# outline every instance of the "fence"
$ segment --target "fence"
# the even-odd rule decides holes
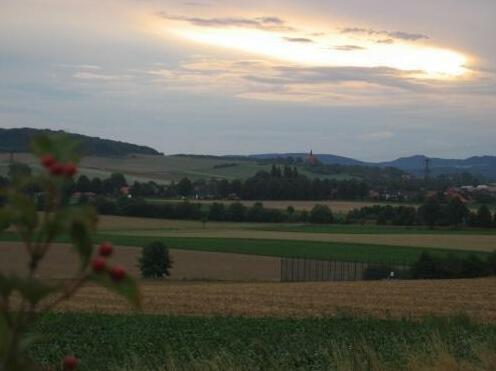
[[[281,282],[321,281],[354,281],[368,279],[385,279],[390,277],[390,273],[394,272],[394,278],[404,277],[410,271],[410,264],[406,263],[378,262],[337,261],[325,260],[318,260],[305,258],[286,257],[281,258],[280,271]]]

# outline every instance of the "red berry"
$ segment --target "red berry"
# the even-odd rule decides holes
[[[63,169],[64,174],[68,177],[73,177],[77,172],[77,168],[75,164],[73,163],[69,163],[64,165],[64,171]]]
[[[63,370],[66,371],[71,370],[75,370],[79,362],[79,361],[76,357],[71,355],[68,355],[64,357],[62,362]]]
[[[63,165],[58,163],[55,163],[51,165],[49,169],[53,176],[54,175],[62,175],[64,172],[64,167]]]
[[[113,251],[113,247],[111,243],[107,242],[102,242],[99,247],[99,255],[101,256],[108,257],[112,255]]]
[[[123,280],[126,276],[126,272],[124,268],[120,266],[114,266],[110,271],[111,278],[115,281],[118,282]]]
[[[41,157],[41,164],[46,168],[50,168],[56,161],[52,154],[46,154]]]
[[[106,261],[105,259],[101,257],[96,257],[98,258],[93,259],[91,264],[94,272],[99,273],[105,270],[106,266]]]

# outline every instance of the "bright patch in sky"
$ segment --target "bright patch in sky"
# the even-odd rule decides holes
[[[322,36],[318,36],[311,39],[300,37],[291,38],[286,34],[262,30],[241,28],[201,27],[179,25],[175,24],[172,28],[167,27],[164,31],[195,42],[251,53],[283,61],[309,66],[346,67],[384,67],[411,72],[413,77],[424,78],[442,79],[458,77],[466,73],[467,58],[460,53],[445,49],[427,46],[420,43],[401,41],[397,41],[393,43],[380,43],[363,37],[359,39],[357,35],[349,36],[338,32]]]

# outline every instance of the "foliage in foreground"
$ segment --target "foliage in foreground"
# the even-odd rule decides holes
[[[464,318],[436,318],[417,321],[342,317],[314,319],[241,318],[229,317],[188,317],[178,316],[75,314],[48,314],[37,326],[37,332],[47,334],[46,340],[36,344],[32,351],[33,357],[43,364],[50,365],[57,361],[61,355],[72,352],[82,359],[80,366],[81,370],[162,370],[166,369],[181,370],[227,369],[250,370],[270,369],[279,370],[298,369],[302,370],[351,369],[356,370],[383,369],[406,369],[407,365],[418,366],[432,362],[444,362],[477,366],[482,366],[484,362],[495,362],[496,338],[496,326],[473,323]],[[491,353],[493,358],[484,359]],[[476,369],[467,367],[459,369]]]
[[[27,253],[26,270],[24,275],[13,274],[7,275],[0,272],[0,370],[39,370],[38,365],[29,358],[29,350],[38,338],[29,333],[38,320],[58,304],[70,298],[88,281],[93,281],[114,291],[126,298],[135,306],[139,306],[140,299],[136,284],[120,266],[107,267],[107,260],[112,254],[112,246],[107,243],[101,244],[98,254],[94,256],[93,236],[97,225],[97,216],[93,209],[86,207],[71,207],[66,204],[63,195],[64,188],[77,171],[77,164],[76,144],[64,137],[39,137],[33,143],[33,149],[46,171],[38,176],[33,176],[30,172],[16,171],[11,186],[0,191],[4,202],[0,211],[0,231],[9,228],[15,229]],[[70,279],[60,282],[49,282],[40,280],[37,275],[39,266],[44,259],[53,242],[61,235],[68,237],[79,258],[79,269],[75,271]],[[78,361],[73,355],[67,355],[62,362],[62,369],[71,370],[76,368]],[[37,212],[37,204],[32,194],[33,189],[39,189],[44,211],[41,215]]]

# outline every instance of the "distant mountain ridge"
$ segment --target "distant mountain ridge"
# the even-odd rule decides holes
[[[327,164],[352,165],[382,167],[393,167],[410,173],[416,175],[424,175],[425,160],[429,158],[429,167],[432,175],[456,173],[465,172],[482,175],[492,180],[496,180],[496,156],[475,156],[464,159],[452,159],[434,158],[423,155],[415,155],[396,159],[391,161],[379,162],[366,162],[347,157],[339,156],[328,154],[314,154],[322,163]],[[249,156],[256,159],[266,159],[282,157],[305,158],[309,155],[306,153],[270,153],[268,154],[258,154]]]
[[[133,154],[160,155],[161,153],[150,147],[95,137],[46,129],[21,128],[3,129],[0,128],[0,152],[28,152],[30,142],[34,136],[42,134],[56,134],[64,133],[80,141],[81,142],[82,150],[85,155],[104,156],[123,156]]]

